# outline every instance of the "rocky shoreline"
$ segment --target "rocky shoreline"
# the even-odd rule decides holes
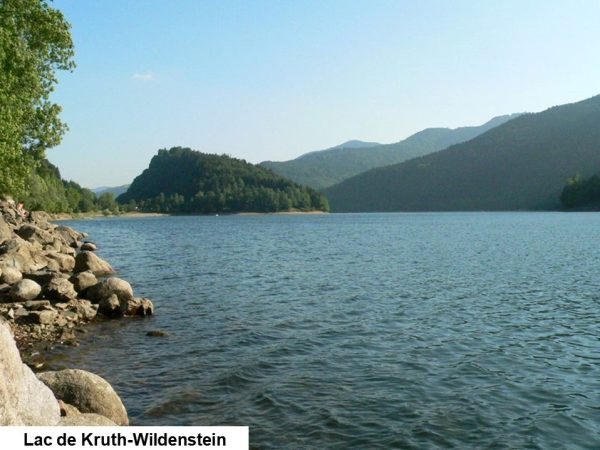
[[[144,316],[153,314],[154,308],[150,299],[135,297],[130,283],[114,276],[114,271],[110,264],[96,255],[96,245],[86,239],[86,235],[66,226],[51,223],[49,214],[41,212],[24,213],[11,201],[0,201],[0,425],[111,425],[128,423],[126,411],[117,395],[107,382],[96,375],[84,371],[70,370],[40,374],[38,381],[30,368],[41,370],[45,364],[39,354],[56,344],[77,345],[77,334],[84,332],[86,323],[128,316]],[[106,408],[105,399],[116,408],[117,413]],[[47,402],[42,408],[40,401]]]

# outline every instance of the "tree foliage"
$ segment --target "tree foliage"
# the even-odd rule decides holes
[[[26,181],[27,189],[20,198],[24,203],[26,208],[32,210],[42,210],[52,213],[82,213],[103,210],[107,210],[111,212],[118,212],[119,210],[111,193],[110,198],[101,196],[97,198],[91,190],[83,188],[75,182],[62,180],[59,169],[43,158],[28,176]]]
[[[135,179],[127,192],[119,196],[117,200],[122,204],[134,201],[141,210],[171,213],[263,212],[287,211],[292,209],[301,210],[328,210],[329,206],[325,198],[314,190],[296,184],[264,168],[224,155],[205,154],[186,148],[176,147],[169,150],[162,149],[152,159],[148,169]]]
[[[563,207],[567,209],[576,208],[584,208],[589,207],[596,208],[600,206],[600,176],[594,175],[589,178],[585,179],[579,174],[569,179],[566,184],[561,193],[560,200]]]
[[[55,71],[60,70],[70,70],[74,69],[73,54],[73,44],[70,33],[70,27],[60,12],[52,8],[43,0],[0,0],[0,194],[18,195],[24,193],[26,181],[32,170],[43,158],[45,149],[58,145],[66,129],[65,124],[59,119],[60,107],[49,99],[57,81]]]

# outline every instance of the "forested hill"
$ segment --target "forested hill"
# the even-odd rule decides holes
[[[555,209],[560,207],[559,197],[566,181],[577,173],[586,178],[600,170],[600,95],[580,102],[551,108],[541,113],[522,115],[469,141],[436,153],[391,166],[372,170],[349,179],[324,191],[330,202],[333,211],[429,211],[468,210],[522,210]]]
[[[370,169],[394,164],[443,149],[453,144],[466,141],[519,115],[517,114],[496,117],[481,126],[462,127],[454,129],[444,128],[429,128],[419,132],[398,143],[384,145],[357,141],[352,141],[330,149],[308,153],[293,160],[282,162],[267,161],[260,164],[279,174],[301,184],[317,189],[323,189],[355,175]]]
[[[263,212],[271,212],[295,210],[307,211],[312,210],[328,210],[327,200],[320,194],[309,188],[304,187],[275,174],[269,170],[225,155],[206,154],[186,148],[176,147],[169,150],[160,150],[152,159],[148,168],[134,180],[127,192],[119,196],[117,200],[121,203],[135,203],[140,210],[173,213]]]

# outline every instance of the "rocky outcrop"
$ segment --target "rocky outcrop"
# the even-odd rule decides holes
[[[118,425],[128,425],[129,421],[126,410],[120,398],[109,383],[97,375],[82,370],[72,369],[67,369],[60,371],[39,373],[38,378],[52,391],[56,397],[66,403],[75,407],[82,413],[93,413],[106,417]]]
[[[32,371],[22,362],[9,326],[0,319],[0,425],[56,425],[60,419],[60,413],[59,406],[51,390],[38,380]]]
[[[75,327],[95,319],[99,315],[106,318],[153,314],[153,306],[151,300],[135,297],[130,284],[119,278],[101,279],[115,272],[110,264],[94,253],[96,245],[84,239],[86,235],[66,226],[53,224],[48,221],[49,217],[46,213],[34,212],[24,219],[12,203],[0,201],[0,315],[10,322],[18,344],[21,349],[27,348],[37,341],[67,343],[72,345],[76,341],[74,331]]]

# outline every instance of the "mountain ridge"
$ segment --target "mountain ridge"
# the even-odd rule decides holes
[[[313,151],[302,155],[295,159],[281,162],[267,161],[260,163],[260,165],[296,182],[320,190],[372,168],[390,165],[439,150],[455,143],[467,140],[519,115],[520,113],[496,116],[480,126],[469,126],[454,128],[427,128],[416,133],[399,142],[388,144],[378,144],[359,141],[348,141],[375,145],[348,147],[343,144],[324,150]]]
[[[600,166],[600,95],[582,101],[553,107],[538,113],[523,114],[487,131],[469,141],[453,145],[441,151],[390,166],[370,170],[342,182],[323,191],[329,200],[333,211],[409,211],[540,210],[560,208],[559,197],[566,180],[577,173],[590,177]]]

